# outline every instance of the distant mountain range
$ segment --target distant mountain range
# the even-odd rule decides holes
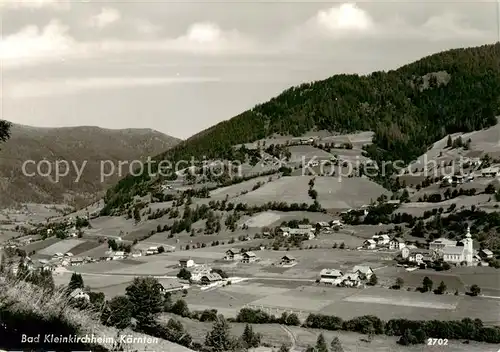
[[[152,157],[178,144],[181,140],[150,129],[128,129],[114,130],[88,126],[56,128],[42,128],[14,124],[11,129],[11,138],[0,147],[0,206],[8,206],[19,202],[62,203],[73,205],[82,205],[102,195],[106,188],[127,174],[130,167],[124,162],[136,160],[145,160],[148,156]],[[55,160],[65,160],[69,162],[68,175],[63,177],[66,168],[63,163],[59,163],[61,176],[59,182],[55,182],[56,171]],[[100,182],[101,160],[106,171],[111,171],[111,163],[116,168],[112,176],[104,177],[104,182]],[[26,176],[36,173],[38,164],[43,174],[50,170],[46,162],[39,162],[45,159],[51,162],[51,179],[40,175]],[[120,160],[122,163],[122,175],[118,172]],[[82,170],[79,181],[77,170]]]

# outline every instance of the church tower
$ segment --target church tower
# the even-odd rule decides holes
[[[467,231],[464,241],[463,239],[464,249],[464,258],[468,266],[471,266],[473,262],[473,240],[471,236],[470,230],[470,226],[467,227]]]

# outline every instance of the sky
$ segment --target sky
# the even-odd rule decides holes
[[[379,70],[393,69],[430,54],[452,48],[494,43],[499,40],[497,3],[493,1],[367,1],[356,3],[316,1],[191,1],[187,0],[171,1],[112,1],[0,0],[1,118],[17,123],[43,127],[93,125],[108,128],[151,128],[176,137],[185,138],[271,98],[290,86],[326,78],[339,73],[368,73]]]

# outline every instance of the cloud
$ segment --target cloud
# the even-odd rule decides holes
[[[78,48],[77,44],[68,34],[68,28],[56,20],[53,20],[42,29],[33,25],[25,27],[17,33],[3,37],[0,42],[0,57],[4,68],[19,67],[47,62],[62,59],[66,55],[70,53],[78,55]]]
[[[69,9],[70,5],[70,1],[58,0],[0,0],[0,9],[4,8],[11,9],[36,9],[49,8],[57,10],[65,10]]]
[[[100,13],[95,15],[90,18],[88,22],[89,26],[100,29],[104,28],[114,23],[115,23],[121,19],[121,13],[117,10],[113,8],[102,8]]]
[[[38,97],[73,94],[91,90],[102,89],[108,89],[155,86],[159,86],[175,84],[192,84],[208,82],[217,82],[221,80],[216,77],[183,77],[178,75],[171,77],[109,77],[71,78],[58,80],[42,81],[26,81],[5,86],[4,97],[13,99]]]
[[[436,41],[456,39],[469,39],[488,40],[492,37],[492,33],[479,30],[467,24],[467,18],[454,13],[450,11],[430,17],[422,24],[412,24],[399,17],[387,18],[383,21],[377,21],[366,11],[351,3],[345,3],[321,10],[303,25],[298,27],[293,33],[299,42],[306,42],[310,40],[327,39],[343,40],[362,39],[379,39],[388,40],[399,39]]]
[[[323,10],[319,11],[315,18],[316,23],[327,30],[334,32],[343,31],[365,31],[370,30],[373,26],[373,20],[367,12],[359,8],[354,4],[346,3],[337,7],[333,7],[327,10]]]
[[[0,58],[5,69],[36,65],[51,62],[84,59],[116,54],[147,52],[172,52],[203,55],[226,55],[248,53],[257,49],[256,43],[236,31],[224,31],[215,24],[204,22],[191,25],[185,35],[175,38],[162,38],[138,41],[109,39],[98,41],[78,42],[68,34],[68,27],[53,19],[49,24],[42,28],[35,26],[27,26],[19,32],[5,37],[0,41]]]

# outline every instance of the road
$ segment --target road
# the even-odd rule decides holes
[[[290,345],[289,351],[294,352],[295,350],[297,341],[295,336],[291,330],[285,325],[280,325],[281,328],[287,333],[290,338],[291,342],[291,347]]]

